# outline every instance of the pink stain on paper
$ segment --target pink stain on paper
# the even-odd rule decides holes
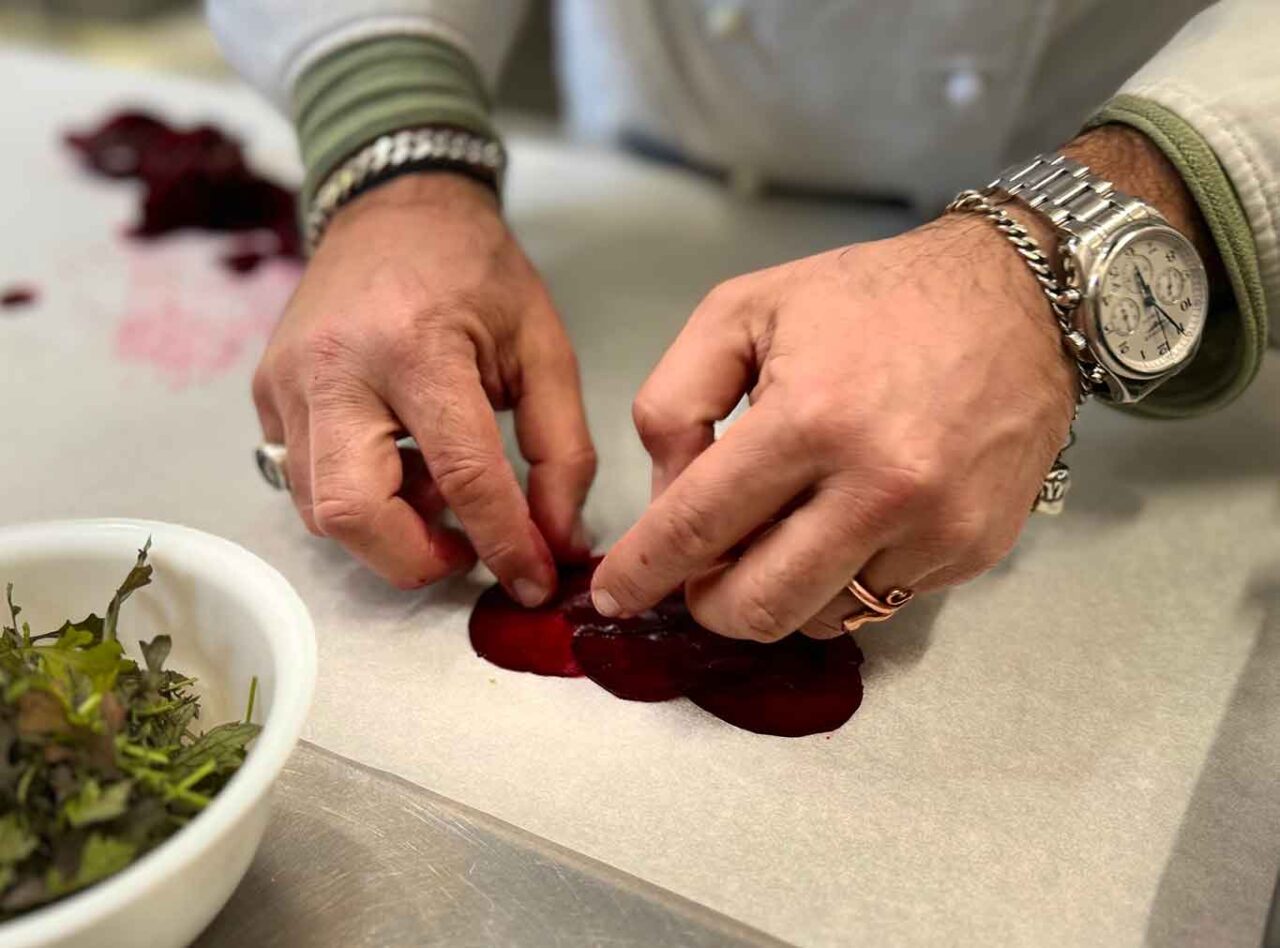
[[[117,113],[92,130],[67,134],[64,139],[88,172],[98,177],[135,182],[139,199],[136,219],[126,233],[131,242],[126,315],[117,328],[114,351],[121,360],[148,364],[158,370],[173,390],[208,382],[232,370],[248,350],[264,341],[297,279],[301,250],[292,192],[251,168],[240,141],[209,124],[180,129],[142,111]],[[219,242],[217,251],[208,252],[214,234]],[[156,240],[183,234],[181,240]]]
[[[159,372],[172,390],[208,383],[234,369],[247,354],[256,354],[269,334],[297,279],[295,268],[276,264],[263,267],[251,280],[232,280],[219,268],[211,267],[206,256],[154,250],[131,252],[127,314],[116,328],[115,354],[124,361],[146,364]]]

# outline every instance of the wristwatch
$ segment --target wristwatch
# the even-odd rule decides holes
[[[1120,403],[1136,403],[1189,364],[1201,343],[1208,307],[1208,277],[1196,248],[1149,204],[1121,192],[1081,163],[1060,154],[1044,155],[1006,169],[987,190],[995,196],[1016,199],[1048,219],[1061,238],[1060,249],[1064,279],[1060,315],[1068,344],[1080,364],[1083,382],[1096,395]]]

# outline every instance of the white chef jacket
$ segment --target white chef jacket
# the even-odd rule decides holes
[[[1280,313],[1280,0],[1225,0],[1208,7],[1197,0],[561,0],[556,8],[561,77],[571,129],[592,137],[640,136],[704,163],[774,181],[907,197],[934,210],[959,188],[984,183],[1005,161],[1051,147],[1074,134],[1086,116],[1121,88],[1172,109],[1208,142],[1231,180],[1252,231],[1268,310]],[[526,0],[208,0],[210,19],[229,57],[245,77],[285,107],[294,83],[310,64],[343,45],[377,36],[413,34],[441,38],[466,52],[492,88],[525,11]]]

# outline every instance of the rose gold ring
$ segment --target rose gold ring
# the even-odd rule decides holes
[[[865,624],[884,621],[891,617],[912,599],[914,595],[912,591],[896,587],[892,588],[881,598],[870,591],[854,576],[845,587],[846,591],[852,595],[859,605],[858,609],[843,618],[841,624],[845,632],[853,632]]]

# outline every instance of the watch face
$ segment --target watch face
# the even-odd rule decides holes
[[[1101,276],[1097,285],[1097,330],[1103,344],[1122,367],[1144,376],[1158,375],[1180,367],[1193,352],[1203,328],[1208,303],[1207,280],[1203,266],[1191,245],[1177,232],[1162,226],[1145,227],[1119,240],[1103,261]]]

